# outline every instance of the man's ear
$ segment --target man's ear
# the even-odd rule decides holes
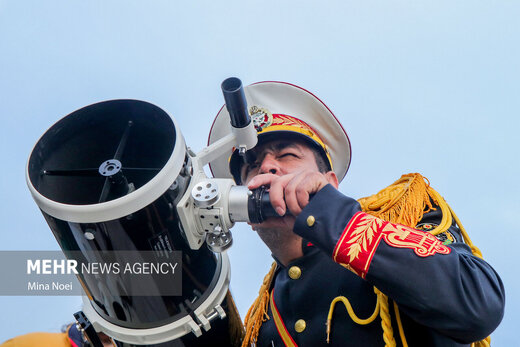
[[[332,185],[337,189],[339,185],[338,179],[334,171],[327,171],[329,172],[325,173],[325,176],[328,182]]]

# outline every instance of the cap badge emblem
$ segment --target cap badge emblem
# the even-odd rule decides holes
[[[271,113],[267,109],[256,106],[253,106],[249,108],[249,113],[252,119],[253,123],[254,126],[257,132],[261,132],[264,129],[271,125],[273,121],[273,117]]]

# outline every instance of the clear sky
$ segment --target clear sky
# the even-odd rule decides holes
[[[356,198],[375,193],[407,172],[421,172],[448,201],[484,255],[501,275],[507,290],[506,317],[493,336],[494,346],[515,346],[520,310],[518,268],[519,169],[520,51],[520,3],[515,1],[270,1],[36,1],[0,0],[0,149],[1,167],[0,250],[42,250],[59,249],[56,242],[25,185],[25,163],[39,136],[58,119],[79,108],[98,101],[119,98],[141,99],[158,105],[177,120],[189,146],[198,151],[204,147],[212,120],[223,103],[219,85],[226,77],[237,76],[246,84],[267,79],[291,82],[314,92],[333,110],[349,134],[353,151],[352,167],[340,187],[341,192]],[[80,297],[0,297],[0,342],[12,336],[32,331],[58,331],[81,307]],[[246,224],[233,228],[234,244],[230,252],[232,272],[231,288],[242,316],[256,295],[262,279],[271,262],[269,252]]]

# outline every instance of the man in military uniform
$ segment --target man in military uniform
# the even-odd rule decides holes
[[[245,92],[252,117],[259,136],[259,144],[247,155],[251,158],[247,164],[235,153],[211,162],[211,169],[216,178],[233,176],[237,184],[247,184],[250,189],[268,186],[272,205],[280,216],[252,226],[270,249],[276,264],[266,278],[257,299],[246,318],[247,335],[243,345],[274,346],[464,346],[484,339],[501,323],[504,307],[504,290],[500,279],[491,266],[481,259],[478,249],[472,244],[456,216],[438,193],[431,188],[419,174],[405,175],[391,186],[373,196],[357,201],[336,190],[350,163],[350,143],[344,129],[325,104],[308,91],[290,84],[275,82],[263,82],[246,87]],[[224,107],[218,114],[211,131],[209,142],[214,142],[230,131],[227,112]],[[488,339],[478,343],[486,346]]]

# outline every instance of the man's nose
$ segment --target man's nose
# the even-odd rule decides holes
[[[269,155],[265,156],[261,164],[260,169],[260,174],[269,173],[274,174],[276,175],[281,173],[281,171],[279,165],[277,161],[273,156]]]

